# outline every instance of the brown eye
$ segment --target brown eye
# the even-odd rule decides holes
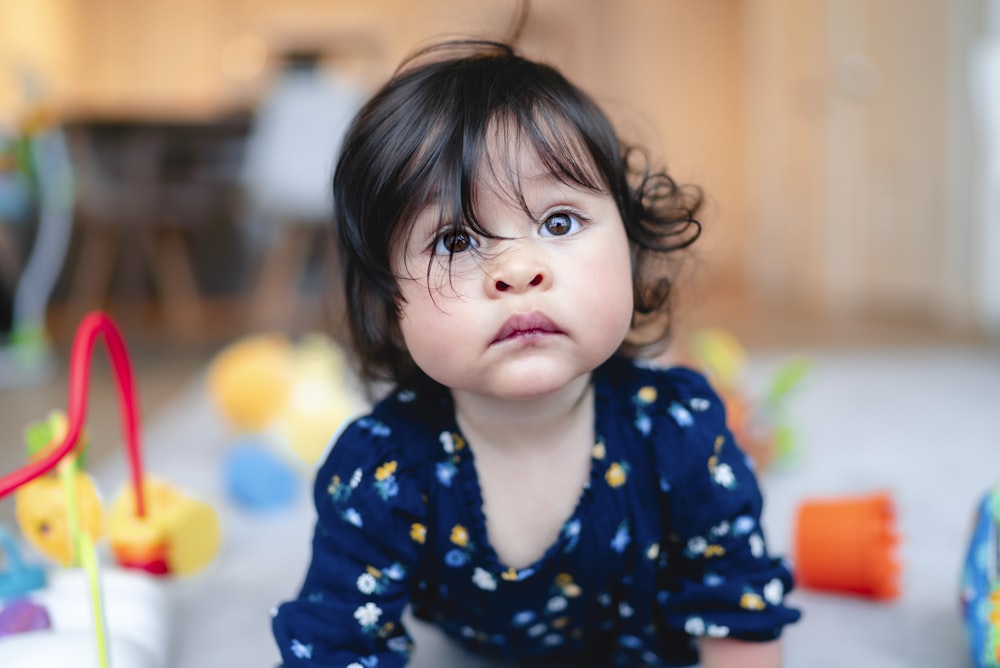
[[[454,231],[452,232],[447,232],[438,237],[434,245],[433,254],[447,255],[458,253],[477,247],[479,245],[472,236],[463,231]]]
[[[580,222],[572,215],[568,213],[557,213],[548,217],[542,224],[541,232],[543,236],[564,236],[577,231],[580,226]]]

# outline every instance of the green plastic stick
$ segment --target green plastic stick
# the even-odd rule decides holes
[[[100,668],[109,668],[106,635],[106,624],[100,587],[99,567],[95,547],[89,536],[80,529],[76,489],[76,468],[65,461],[59,464],[59,474],[65,496],[67,512],[67,524],[70,540],[72,556],[71,565],[82,567],[87,576],[95,629],[98,658]]]

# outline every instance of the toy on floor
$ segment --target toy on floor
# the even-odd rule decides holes
[[[210,505],[186,494],[168,482],[153,476],[147,476],[143,481],[141,491],[126,487],[111,506],[109,518],[109,532],[111,548],[118,564],[126,568],[143,570],[158,575],[191,575],[200,571],[213,560],[220,546],[221,536],[218,516]],[[144,495],[149,504],[149,511],[144,517],[134,512],[138,495]]]
[[[278,334],[258,334],[242,338],[224,348],[210,362],[207,379],[208,391],[217,408],[238,432],[252,433],[261,431],[271,424],[284,409],[291,391],[292,380],[291,343],[286,337]]]
[[[313,467],[320,459],[331,439],[349,418],[361,412],[364,403],[348,379],[341,349],[328,337],[318,334],[307,335],[296,345],[283,335],[268,333],[247,336],[232,343],[217,354],[209,366],[207,388],[216,408],[235,433],[225,461],[225,483],[231,499],[248,510],[267,510],[281,508],[291,501],[302,484],[302,472]]]
[[[265,511],[282,508],[294,501],[302,486],[299,473],[263,438],[246,435],[230,445],[225,455],[224,464],[225,487],[231,499],[242,508],[253,511]]]
[[[793,555],[796,583],[803,588],[845,594],[854,594],[881,600],[891,600],[900,596],[899,575],[901,567],[895,553],[899,540],[895,525],[895,511],[890,497],[885,491],[866,495],[806,500],[799,505],[794,523],[795,531]]]
[[[0,637],[26,631],[51,628],[51,622],[46,608],[27,599],[30,593],[43,588],[47,581],[45,571],[39,566],[28,563],[22,556],[14,538],[0,526],[0,552],[3,556],[0,563],[5,565],[0,572],[0,602],[4,603],[0,611]]]
[[[1000,484],[987,491],[982,498],[975,514],[969,544],[962,567],[960,599],[961,611],[973,664],[977,668],[997,668],[1000,664]]]
[[[104,510],[95,482],[83,469],[83,455],[87,439],[83,436],[75,455],[68,455],[58,466],[70,468],[62,475],[44,475],[27,482],[15,491],[15,509],[18,525],[28,542],[40,552],[65,567],[74,565],[74,550],[68,525],[69,511],[63,477],[72,475],[78,526],[95,544],[104,532]],[[37,458],[49,444],[66,433],[66,415],[54,410],[46,420],[29,425],[25,432],[29,460]]]
[[[792,392],[806,377],[812,364],[804,358],[795,358],[785,361],[772,373],[769,388],[762,396],[753,397],[745,386],[742,377],[747,365],[747,354],[741,344],[731,333],[719,328],[706,328],[695,333],[691,340],[690,353],[698,366],[702,368],[725,403],[729,425],[741,446],[753,460],[760,472],[773,465],[788,464],[799,448],[798,438],[787,412],[787,404]]]
[[[73,568],[57,570],[42,587],[29,593],[31,601],[46,608],[52,619],[52,629],[21,632],[0,637],[0,665],[10,668],[64,665],[107,667],[112,656],[117,668],[165,668],[168,662],[168,605],[156,576],[193,574],[209,564],[220,547],[221,529],[215,510],[164,481],[145,475],[142,464],[136,391],[125,342],[111,319],[101,312],[88,314],[78,328],[71,353],[69,407],[66,417],[57,413],[29,428],[26,435],[34,454],[26,466],[0,478],[0,498],[17,492],[17,516],[27,539],[43,554]],[[100,569],[95,544],[102,535],[104,513],[95,487],[82,470],[81,448],[91,353],[96,340],[102,335],[116,378],[131,483],[116,499],[107,515],[107,537],[120,569]],[[29,609],[17,602],[14,617]],[[12,602],[5,599],[5,611]]]
[[[0,572],[0,664],[6,668],[37,668],[102,665],[100,657],[94,662],[94,612],[88,600],[89,577],[83,568],[57,569],[49,575],[38,565],[30,564],[20,552],[14,537],[0,528],[0,562],[5,561],[7,569]],[[106,568],[100,572],[101,596],[111,602],[102,613],[116,666],[166,668],[165,658],[169,653],[169,627],[164,618],[168,607],[167,595],[160,579],[141,571]]]
[[[51,629],[51,620],[46,607],[25,598],[16,598],[5,605],[0,611],[0,637],[8,635],[30,631]]]

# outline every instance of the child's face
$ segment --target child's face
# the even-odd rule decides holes
[[[555,392],[599,365],[617,350],[629,329],[634,307],[629,243],[617,206],[610,195],[569,186],[548,173],[533,152],[521,162],[521,189],[529,212],[497,182],[489,177],[476,185],[477,214],[483,226],[500,239],[482,238],[471,232],[460,236],[440,227],[439,211],[432,206],[418,215],[410,235],[393,260],[403,298],[401,328],[408,350],[417,365],[433,379],[454,390],[507,399],[525,399]]]

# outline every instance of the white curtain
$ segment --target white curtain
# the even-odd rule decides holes
[[[970,50],[969,72],[971,105],[976,127],[977,143],[981,152],[979,178],[976,190],[978,197],[977,215],[980,224],[979,249],[978,305],[982,323],[994,337],[1000,339],[1000,0],[985,0],[984,6],[988,27],[981,41]]]

